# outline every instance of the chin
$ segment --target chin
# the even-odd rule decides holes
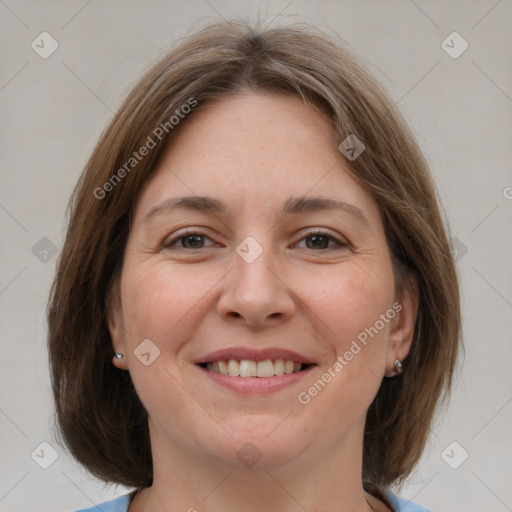
[[[284,465],[292,461],[301,454],[309,443],[305,433],[305,428],[299,426],[296,420],[286,417],[288,413],[278,415],[272,414],[246,415],[242,418],[236,418],[231,421],[225,420],[222,424],[233,437],[226,434],[222,436],[222,440],[216,442],[210,438],[214,443],[216,453],[210,453],[215,457],[238,469],[245,468],[251,469],[268,470]],[[208,451],[212,452],[210,444]]]

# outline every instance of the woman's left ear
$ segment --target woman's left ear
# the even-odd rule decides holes
[[[392,322],[386,365],[386,377],[392,377],[398,375],[406,365],[402,362],[407,356],[410,350],[414,336],[415,326],[418,311],[419,299],[418,286],[417,279],[414,273],[410,272],[398,298],[393,307],[398,312]]]

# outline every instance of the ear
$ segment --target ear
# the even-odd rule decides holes
[[[123,321],[122,306],[120,294],[120,284],[117,278],[112,285],[107,297],[107,325],[109,330],[112,343],[113,352],[122,354],[126,356],[126,346],[124,325]],[[113,359],[113,363],[117,368],[126,370],[128,368],[126,357],[121,358],[117,358],[114,354]]]
[[[395,303],[393,305],[393,309],[398,312],[392,322],[388,350],[388,355],[386,363],[386,376],[391,377],[397,374],[395,363],[396,360],[403,361],[407,356],[410,350],[413,340],[418,309],[419,299],[418,286],[417,279],[413,272],[410,272]]]

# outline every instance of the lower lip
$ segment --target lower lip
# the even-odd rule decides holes
[[[236,377],[213,372],[206,369],[200,366],[196,366],[217,384],[240,393],[269,393],[277,391],[301,381],[309,373],[315,366],[311,366],[299,372],[270,377]]]

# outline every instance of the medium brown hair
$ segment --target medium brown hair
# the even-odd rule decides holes
[[[429,167],[406,123],[381,87],[342,43],[309,26],[295,25],[266,29],[238,22],[212,24],[184,41],[152,68],[133,89],[99,140],[72,195],[69,206],[69,224],[48,306],[50,368],[59,433],[75,458],[93,474],[105,481],[140,488],[151,486],[153,473],[147,416],[128,373],[112,365],[113,350],[106,320],[110,296],[121,271],[125,245],[130,231],[130,217],[141,188],[150,175],[166,143],[172,136],[169,119],[193,98],[198,108],[241,91],[259,91],[295,95],[321,112],[332,125],[339,143],[352,133],[367,147],[357,159],[344,162],[348,171],[374,199],[381,214],[398,284],[404,284],[406,273],[412,273],[418,282],[419,304],[412,347],[404,363],[404,373],[396,379],[384,379],[367,415],[363,455],[363,478],[366,483],[386,486],[403,481],[421,457],[438,401],[449,391],[460,339],[460,313],[458,280]],[[137,150],[155,138],[155,129],[167,123],[168,133],[133,167],[125,167]]]

